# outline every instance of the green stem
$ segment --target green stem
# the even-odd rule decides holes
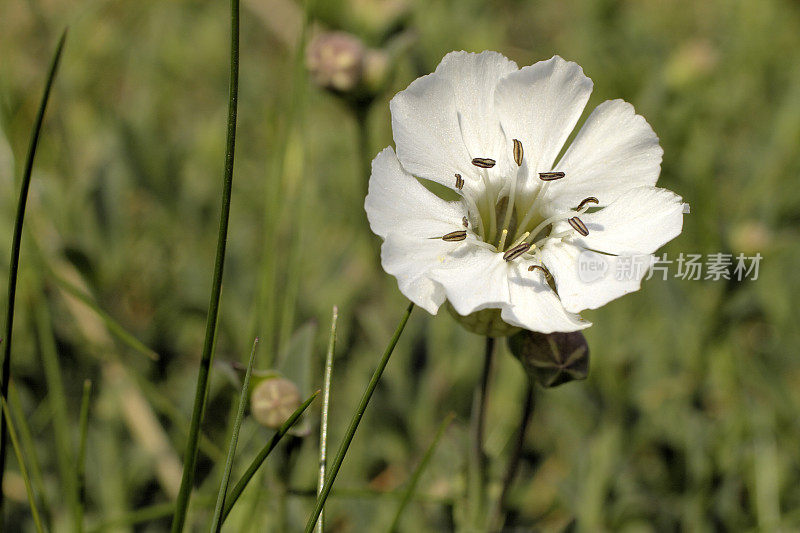
[[[222,513],[224,506],[231,473],[240,430],[248,395],[251,375],[258,342],[257,337],[253,345],[245,376],[242,387],[236,416],[222,480],[221,481],[211,527],[211,531],[217,533],[221,530],[222,522]]]
[[[34,123],[22,178],[18,203],[13,233],[9,274],[7,308],[2,366],[2,374],[0,378],[0,391],[3,401],[7,400],[10,374],[11,345],[17,280],[21,242],[22,231],[34,159],[39,139],[46,108],[58,68],[67,34],[66,28],[60,38],[54,55],[52,59],[44,90]],[[6,454],[7,436],[7,428],[3,421],[5,413],[0,411],[0,488],[3,484]],[[0,489],[0,511],[3,505],[3,493]]]
[[[75,531],[79,533],[84,531],[83,522],[86,490],[85,483],[85,462],[87,442],[89,410],[92,384],[91,380],[87,379],[84,382],[79,422],[79,434],[80,438],[79,443],[76,465],[76,481],[75,485],[77,489],[77,512],[75,518]]]
[[[507,501],[508,494],[515,477],[518,469],[527,430],[529,424],[534,410],[535,402],[535,393],[533,382],[528,380],[525,396],[525,401],[520,418],[519,429],[517,433],[513,448],[509,457],[505,474],[503,479],[501,492],[493,510],[491,519],[492,531],[501,531],[504,524],[505,518],[504,511]]]
[[[38,533],[43,533],[43,527],[39,515],[31,482],[27,471],[22,453],[19,444],[16,433],[14,429],[9,408],[5,398],[2,398],[2,411],[4,415],[4,423],[8,426],[9,434],[12,444],[20,469],[20,474],[23,479],[35,527]]]
[[[410,303],[375,370],[361,399],[348,428],[335,458],[329,475],[316,501],[314,509],[306,525],[305,533],[312,533],[326,501],[355,433],[392,353],[403,331],[415,304]]]
[[[265,446],[261,450],[253,460],[248,468],[231,491],[231,496],[227,499],[222,515],[222,523],[225,520],[236,502],[250,481],[269,454],[275,448],[282,438],[296,422],[318,395],[320,391],[318,390],[309,397],[286,421],[276,432]]]
[[[483,369],[480,383],[476,387],[473,400],[472,421],[471,419],[472,436],[470,488],[470,500],[471,522],[474,527],[484,522],[486,501],[487,473],[487,460],[484,448],[485,419],[489,384],[492,366],[495,342],[494,338],[486,337]]]
[[[231,36],[229,98],[225,163],[222,200],[216,256],[203,350],[198,376],[188,441],[184,456],[184,468],[172,524],[172,533],[180,533],[184,527],[193,484],[197,459],[201,421],[203,417],[207,398],[210,368],[213,357],[213,350],[219,309],[230,209],[234,162],[238,96],[239,58],[239,0],[230,0],[231,20]]]
[[[333,359],[335,351],[336,331],[338,316],[338,307],[333,305],[331,328],[325,363],[325,368],[323,386],[323,394],[320,427],[319,470],[317,493],[318,497],[321,493],[324,485],[326,474],[327,448],[328,420],[331,379],[332,375]],[[317,533],[323,533],[324,527],[324,508],[320,514],[317,526]]]
[[[398,531],[399,527],[405,508],[411,500],[422,474],[431,460],[439,442],[455,416],[455,413],[451,413],[442,421],[434,438],[423,457],[420,463],[413,473],[411,478],[396,511],[393,521],[389,529],[390,533]]]

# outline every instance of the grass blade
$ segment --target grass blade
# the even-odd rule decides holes
[[[60,38],[54,55],[52,59],[44,90],[35,120],[23,173],[13,233],[9,274],[7,306],[2,366],[2,375],[0,379],[0,391],[3,401],[7,400],[10,377],[11,346],[17,279],[22,232],[28,194],[31,178],[33,164],[46,108],[61,58],[67,33],[65,28]],[[5,413],[0,413],[0,488],[3,482],[6,453],[6,425],[1,423]],[[0,489],[0,509],[2,509],[3,495]]]
[[[415,304],[410,303],[374,372],[355,412],[332,465],[331,471],[315,504],[314,508],[305,528],[305,533],[312,533],[326,501],[339,470],[363,415],[393,351],[403,331]]]
[[[43,513],[42,517],[45,528],[49,530],[51,522],[50,509],[39,460],[37,456],[35,444],[28,420],[23,412],[17,388],[12,383],[9,389],[9,404],[15,418],[23,450],[28,450],[31,470],[31,479],[35,493],[39,494],[39,500]]]
[[[5,417],[4,418],[16,457],[19,464],[21,475],[24,481],[33,519],[37,532],[43,533],[43,529],[37,508],[31,482],[27,472],[15,430],[12,422],[8,405],[5,398],[0,398],[2,401],[2,410]]]
[[[85,462],[89,412],[92,384],[91,380],[87,379],[84,382],[79,421],[79,444],[76,465],[76,478],[75,485],[77,489],[77,497],[78,501],[75,519],[75,531],[81,533],[84,529],[83,524],[83,520],[85,500]]]
[[[222,512],[228,487],[240,430],[249,391],[249,386],[254,359],[258,342],[258,337],[254,342],[247,368],[243,383],[237,411],[225,466],[223,477],[220,485],[211,527],[211,532],[219,532],[222,525]]]
[[[175,533],[181,532],[184,526],[193,484],[199,444],[200,426],[204,413],[207,396],[210,368],[213,357],[215,335],[218,316],[229,221],[234,162],[238,96],[239,58],[239,0],[230,0],[231,30],[229,99],[223,193],[211,297],[208,311],[203,351],[198,376],[188,442],[184,457],[184,467],[171,530]]]
[[[248,468],[232,490],[230,496],[225,503],[224,509],[222,515],[222,521],[223,523],[247,485],[269,454],[275,448],[282,438],[297,421],[303,413],[320,393],[319,389],[303,402],[276,432],[269,441],[256,456]]]
[[[422,474],[431,460],[439,442],[455,416],[455,413],[449,413],[441,423],[433,440],[426,451],[420,463],[413,473],[411,478],[396,511],[393,521],[389,529],[390,533],[397,531],[404,511],[406,507],[411,500]]]
[[[333,360],[335,350],[337,319],[338,321],[338,308],[334,305],[332,313],[331,331],[326,355],[323,388],[322,409],[320,427],[319,477],[318,478],[317,497],[321,494],[324,484],[326,473],[327,449],[327,439],[328,417],[330,393],[330,387],[332,374]],[[317,533],[322,533],[324,528],[324,509],[322,509],[318,520],[317,529]]]

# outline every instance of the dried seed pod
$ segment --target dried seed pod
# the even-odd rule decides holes
[[[556,386],[575,380],[582,380],[587,377],[589,366],[589,349],[587,341],[581,332],[557,333],[545,334],[524,330],[508,338],[508,345],[512,353],[519,359],[530,379],[534,380],[542,386],[547,388]]]
[[[302,400],[297,386],[291,381],[282,377],[275,377],[263,380],[254,387],[251,393],[250,400],[251,411],[255,419],[261,424],[269,428],[276,429],[282,425],[301,404]]]

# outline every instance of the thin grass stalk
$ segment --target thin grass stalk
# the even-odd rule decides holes
[[[271,251],[277,245],[281,229],[280,223],[281,199],[284,198],[282,176],[292,136],[292,131],[298,119],[305,95],[305,50],[308,27],[310,0],[303,0],[302,5],[302,13],[300,30],[293,60],[292,80],[288,110],[285,125],[279,143],[271,172],[274,186],[266,188],[269,195],[266,199],[266,208],[264,212],[264,231],[270,245],[263,248],[260,264],[261,277],[253,316],[254,336],[256,331],[263,332],[269,359],[266,366],[272,367],[280,347],[281,328],[276,324],[277,300],[275,288],[278,275],[277,255]],[[303,221],[302,217],[293,217],[297,220]],[[285,307],[289,300],[284,300]],[[289,205],[294,202],[290,198]],[[297,269],[291,269],[290,274]]]
[[[174,505],[172,502],[156,504],[138,509],[122,515],[105,520],[90,529],[88,533],[102,533],[116,528],[127,527],[142,523],[162,519],[174,513]]]
[[[37,454],[34,441],[28,420],[23,412],[17,388],[12,383],[9,389],[9,404],[15,418],[17,427],[22,445],[22,449],[29,451],[30,470],[32,484],[34,491],[39,497],[39,501],[41,505],[43,524],[46,530],[50,530],[51,520],[51,511],[45,488],[41,469]]]
[[[403,496],[398,506],[393,520],[389,530],[390,533],[398,531],[403,514],[408,504],[411,500],[415,492],[420,478],[430,462],[439,443],[445,432],[455,417],[455,413],[450,413],[445,418],[440,425],[435,435],[433,440],[426,451],[420,463],[413,473],[403,494]]]
[[[485,518],[487,491],[487,460],[484,448],[485,421],[488,395],[488,389],[492,367],[495,343],[495,339],[486,336],[483,368],[480,383],[476,386],[473,401],[471,426],[472,438],[471,454],[469,463],[470,471],[469,497],[471,526],[476,528]]]
[[[231,34],[229,96],[226,148],[222,201],[212,289],[207,317],[206,332],[197,383],[188,441],[184,457],[184,468],[172,525],[172,533],[178,533],[183,530],[194,480],[198,451],[201,422],[203,418],[208,390],[208,383],[217,325],[227,238],[233,177],[238,97],[239,59],[239,0],[230,0]]]
[[[376,368],[358,405],[335,458],[330,473],[316,502],[314,508],[305,528],[305,533],[312,533],[326,501],[355,433],[392,353],[403,331],[415,304],[410,302],[400,322]]]
[[[222,513],[225,503],[225,499],[229,483],[241,425],[243,418],[248,395],[251,375],[257,347],[259,341],[257,337],[254,342],[244,378],[237,411],[226,461],[223,475],[218,493],[215,509],[210,530],[213,532],[220,532],[222,524]]]
[[[34,316],[34,323],[42,365],[48,392],[47,401],[50,405],[52,425],[58,471],[64,500],[69,507],[74,523],[78,514],[78,492],[74,482],[72,442],[67,409],[68,403],[63,381],[63,374],[59,360],[57,347],[52,328],[52,322],[50,312],[46,302],[39,298],[32,297],[30,303]],[[41,294],[41,290],[36,291]]]
[[[525,396],[525,402],[521,413],[519,427],[514,444],[514,446],[509,457],[505,473],[503,478],[501,491],[491,514],[491,518],[490,523],[492,531],[501,531],[504,524],[505,518],[505,508],[510,490],[518,469],[527,430],[534,410],[535,402],[535,390],[532,382],[528,380]]]
[[[67,28],[62,33],[51,62],[43,93],[34,123],[22,177],[19,197],[13,233],[9,274],[7,305],[3,351],[2,372],[0,379],[0,391],[3,401],[7,400],[10,377],[10,369],[13,322],[22,232],[34,160],[46,109],[50,94],[60,62],[67,34]],[[0,412],[0,488],[3,484],[6,454],[7,426],[1,422],[5,414]],[[2,490],[0,490],[0,511],[4,500]]]
[[[222,523],[226,519],[238,499],[252,478],[266,459],[270,453],[277,445],[283,437],[299,419],[303,413],[320,393],[318,389],[296,409],[293,413],[276,432],[265,446],[260,451],[231,491],[231,495],[226,501],[222,516]]]
[[[83,385],[83,389],[79,421],[79,443],[76,464],[76,469],[75,484],[77,491],[78,504],[75,519],[75,531],[79,533],[84,532],[84,511],[86,491],[85,474],[85,464],[87,445],[88,426],[92,380],[86,379]]]
[[[323,385],[323,394],[320,426],[319,467],[319,471],[317,491],[317,497],[321,494],[325,479],[326,472],[327,450],[328,419],[330,395],[330,389],[336,338],[336,330],[338,318],[338,310],[337,306],[333,306],[332,314],[331,329],[325,362],[325,367]],[[324,507],[320,513],[316,529],[317,533],[323,533],[324,527]]]
[[[21,475],[23,479],[33,519],[37,532],[43,533],[44,531],[38,511],[32,486],[25,464],[17,436],[11,417],[10,411],[5,398],[2,398],[2,410],[4,415],[4,419],[19,466]]]

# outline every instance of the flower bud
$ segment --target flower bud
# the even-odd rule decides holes
[[[451,315],[466,329],[471,332],[484,336],[493,337],[504,337],[519,332],[520,328],[508,324],[501,319],[501,310],[492,308],[485,309],[474,312],[466,316],[460,315],[448,301],[446,306]]]
[[[513,355],[519,359],[530,379],[534,380],[544,387],[554,387],[573,380],[582,380],[587,377],[589,364],[589,349],[587,341],[581,332],[557,333],[545,334],[524,330],[508,338],[508,345]]]
[[[308,45],[306,52],[306,64],[314,82],[324,88],[339,92],[348,92],[356,88],[361,83],[365,62],[366,50],[361,41],[354,36],[344,32],[325,32],[315,36]]]
[[[259,382],[252,390],[250,398],[250,405],[252,414],[259,423],[269,428],[277,429],[288,419],[301,404],[300,392],[294,382],[282,377],[272,377]]]

